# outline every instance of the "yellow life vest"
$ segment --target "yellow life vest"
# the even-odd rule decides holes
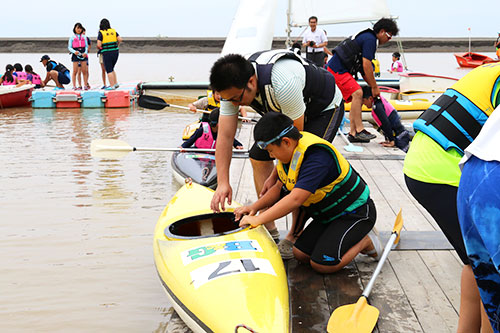
[[[301,132],[302,136],[299,140],[296,148],[295,148],[291,162],[286,167],[282,162],[278,161],[277,168],[279,179],[284,185],[287,191],[291,191],[295,186],[304,157],[305,153],[310,146],[318,146],[323,147],[329,151],[336,161],[339,173],[339,177],[327,185],[318,189],[312,194],[307,199],[302,205],[307,208],[310,207],[309,214],[314,215],[325,214],[329,217],[333,218],[346,211],[351,211],[365,203],[369,195],[369,191],[366,184],[348,162],[331,143],[313,134],[306,132]],[[363,200],[359,200],[363,195]]]
[[[216,108],[219,107],[220,107],[220,101],[216,101],[214,96],[215,94],[216,93],[212,90],[207,90],[207,92],[208,104],[207,109],[211,111]]]
[[[500,63],[492,63],[478,67],[467,74],[451,87],[428,108],[414,123],[415,131],[421,131],[433,139],[446,150],[454,148],[462,154],[465,149],[479,133],[482,127],[495,108],[500,104]]]
[[[111,29],[103,30],[99,30],[102,35],[102,52],[117,50],[118,50],[118,45],[117,34],[115,30],[116,29],[109,28]]]

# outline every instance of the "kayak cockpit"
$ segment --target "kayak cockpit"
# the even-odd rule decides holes
[[[242,230],[235,218],[234,214],[230,212],[224,212],[222,213],[214,213],[192,216],[175,222],[165,228],[164,232],[166,237],[171,238],[188,239],[212,237],[233,233]]]

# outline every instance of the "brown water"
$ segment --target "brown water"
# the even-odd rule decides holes
[[[196,115],[164,111],[118,109],[102,110],[0,109],[0,164],[2,168],[0,183],[0,323],[0,332],[34,331],[49,332],[104,332],[121,331],[126,332],[169,331],[169,322],[173,312],[165,297],[155,270],[152,249],[153,229],[165,205],[179,187],[171,177],[169,153],[155,152],[131,153],[121,160],[94,159],[90,155],[89,145],[92,139],[107,138],[121,139],[137,147],[174,147],[178,145],[184,125],[196,119]]]

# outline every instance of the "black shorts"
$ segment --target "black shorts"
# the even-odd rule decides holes
[[[340,106],[336,108],[323,111],[319,116],[312,119],[305,118],[304,131],[314,134],[330,142],[332,142],[337,132],[344,115],[344,103],[342,102]],[[254,143],[249,152],[249,157],[255,160],[264,161],[274,160],[269,155],[267,151],[259,148],[254,141]]]
[[[113,50],[115,51],[110,51],[102,52],[103,57],[103,61],[106,73],[110,73],[114,71],[114,68],[117,62],[119,54],[119,50]]]
[[[341,216],[329,223],[325,224],[318,221],[314,220],[307,226],[294,244],[295,247],[310,257],[312,261],[318,264],[328,266],[338,265],[345,253],[364,238],[368,234],[375,224],[376,220],[376,211],[375,206],[372,200],[368,198],[368,202],[351,213]],[[305,219],[308,219],[306,214]]]

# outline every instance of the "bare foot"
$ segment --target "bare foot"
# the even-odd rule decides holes
[[[395,142],[393,141],[388,141],[380,143],[385,147],[393,147],[395,146]]]

